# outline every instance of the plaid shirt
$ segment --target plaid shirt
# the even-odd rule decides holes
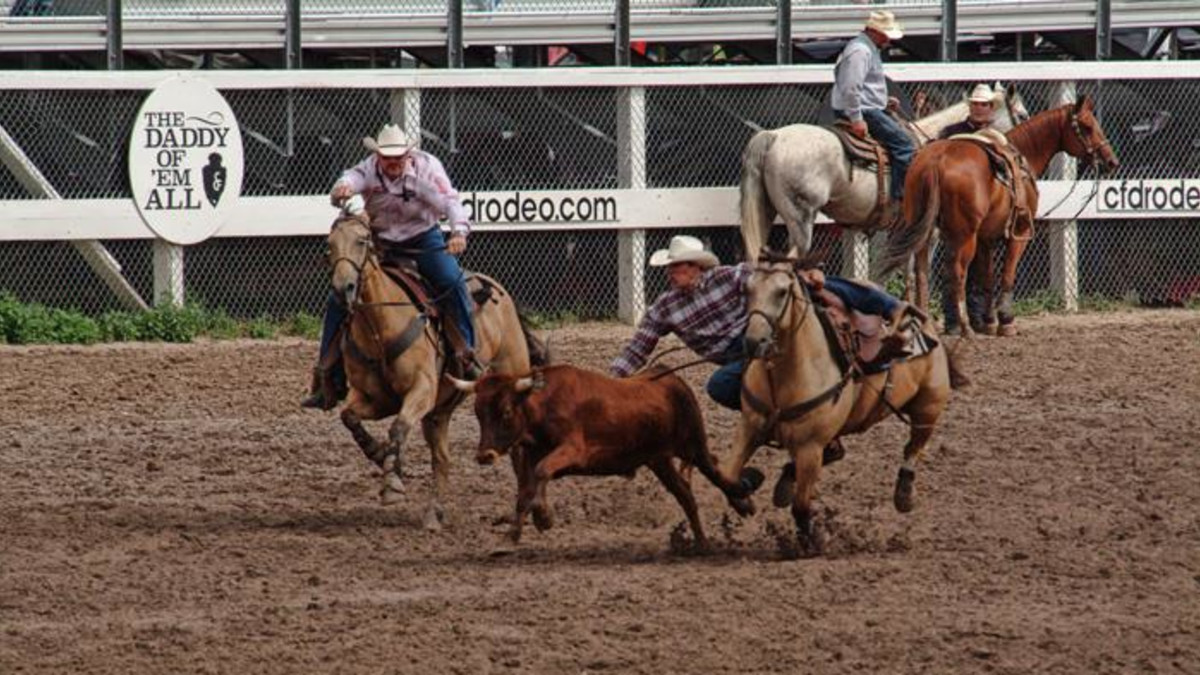
[[[745,287],[752,271],[747,263],[734,266],[718,266],[706,272],[694,290],[672,289],[660,295],[644,316],[635,334],[622,353],[610,366],[610,372],[619,377],[628,376],[644,364],[662,336],[673,332],[690,348],[704,358],[719,363],[731,344],[744,333],[748,319],[745,294]]]

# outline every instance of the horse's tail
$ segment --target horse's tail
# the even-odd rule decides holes
[[[918,218],[905,218],[903,226],[889,232],[884,251],[874,264],[871,273],[871,278],[878,283],[885,283],[887,277],[900,268],[906,266],[914,253],[929,243],[940,216],[940,184],[939,173],[935,168],[926,171],[923,181],[918,184],[916,193],[906,196],[910,213],[919,214]]]
[[[741,230],[746,257],[751,262],[755,261],[767,242],[775,213],[765,189],[763,178],[763,166],[767,154],[776,140],[776,132],[769,130],[762,130],[753,135],[743,151],[740,190],[740,202]]]
[[[532,331],[529,320],[525,314],[518,310],[517,314],[521,329],[525,339],[527,346],[531,367],[541,367],[549,365],[551,361],[551,353],[548,343],[536,336]]]

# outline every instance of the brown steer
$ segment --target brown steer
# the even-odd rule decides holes
[[[648,466],[684,509],[699,548],[708,548],[691,488],[672,460],[679,459],[685,466],[694,465],[733,501],[758,485],[724,484],[708,451],[702,414],[693,392],[681,379],[658,368],[630,378],[618,379],[564,364],[537,369],[529,376],[488,375],[473,383],[456,381],[460,389],[476,393],[475,410],[480,426],[479,463],[491,464],[503,453],[513,451],[518,482],[516,516],[510,537],[519,542],[524,517],[533,509],[535,525],[543,531],[552,525],[544,490],[549,481],[563,475],[633,475],[639,467]]]

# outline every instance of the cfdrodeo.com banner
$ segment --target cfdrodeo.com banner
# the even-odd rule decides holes
[[[1095,207],[1098,213],[1145,215],[1200,216],[1200,179],[1128,179],[1124,180],[1100,181],[1095,200]]]
[[[481,193],[477,192],[463,193],[461,197],[469,218],[474,224],[527,223],[564,224],[568,223],[613,225],[621,221],[619,202],[624,195],[617,193],[568,193],[522,192],[518,191],[510,193]]]

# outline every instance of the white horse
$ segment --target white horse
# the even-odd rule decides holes
[[[873,216],[878,200],[877,174],[863,169],[852,169],[839,140],[827,127],[805,124],[795,124],[777,129],[760,131],[751,138],[743,152],[740,191],[741,230],[746,254],[753,261],[765,245],[776,215],[781,215],[788,229],[791,256],[807,254],[811,247],[813,226],[817,213],[822,212],[843,227],[854,229],[870,229],[879,225]],[[1029,116],[1019,94],[1011,83],[1007,88],[996,82],[993,91],[993,106],[996,111],[992,128],[1005,133]],[[936,138],[943,128],[967,118],[968,107],[965,93],[962,101],[912,123],[917,129],[917,148]]]

